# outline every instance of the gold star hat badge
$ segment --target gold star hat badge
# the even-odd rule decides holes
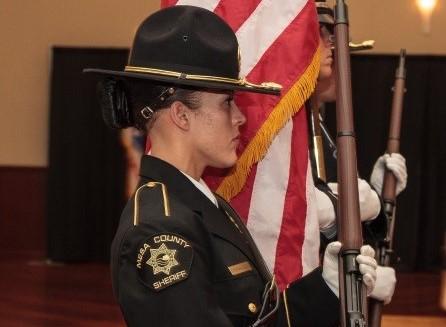
[[[166,233],[154,235],[144,241],[138,250],[136,263],[136,267],[139,272],[139,278],[141,282],[152,290],[159,291],[167,287],[186,279],[189,275],[193,257],[193,251],[189,242],[183,237],[179,235]]]

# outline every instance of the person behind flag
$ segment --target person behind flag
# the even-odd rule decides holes
[[[211,192],[201,177],[205,167],[227,168],[234,165],[237,159],[236,149],[239,142],[240,128],[247,120],[233,101],[234,91],[252,92],[276,95],[281,91],[275,84],[252,84],[239,77],[239,57],[237,38],[229,26],[220,18],[208,10],[191,6],[176,6],[158,11],[147,18],[137,30],[128,64],[123,72],[92,68],[83,71],[107,76],[99,85],[100,100],[105,122],[114,129],[134,126],[147,132],[151,141],[151,154],[143,156],[140,169],[141,180],[139,186],[123,211],[111,252],[112,285],[126,322],[130,326],[334,326],[338,324],[339,301],[335,295],[338,285],[337,255],[341,243],[330,245],[333,251],[326,255],[323,271],[316,269],[297,282],[290,284],[287,290],[281,294],[250,234],[237,214],[224,199]],[[370,291],[374,286],[376,262],[373,257],[373,249],[365,245],[357,257],[364,282]]]
[[[395,153],[391,155],[385,154],[379,157],[374,166],[369,183],[363,179],[358,178],[358,186],[360,206],[360,214],[363,225],[363,234],[366,242],[376,247],[378,241],[384,238],[386,230],[386,218],[382,206],[381,195],[385,169],[392,171],[397,181],[397,195],[404,189],[407,183],[407,171],[404,156]],[[315,175],[317,214],[321,231],[321,239],[322,252],[326,245],[336,239],[336,203],[337,197],[336,166],[336,145],[324,124],[322,117],[320,117],[322,133],[324,140],[323,145],[327,180],[323,181]],[[316,2],[317,10],[320,26],[321,62],[321,67],[315,93],[317,105],[321,107],[325,102],[332,102],[336,101],[335,80],[333,69],[333,57],[332,53],[334,20],[332,9],[322,0]],[[395,270],[390,267],[378,266],[376,287],[371,294],[371,297],[389,304],[393,295],[396,283]],[[313,163],[313,170],[316,170]]]

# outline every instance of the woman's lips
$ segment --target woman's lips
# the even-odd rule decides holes
[[[232,142],[236,145],[234,146],[238,147],[240,143],[240,135],[237,136],[232,139]]]

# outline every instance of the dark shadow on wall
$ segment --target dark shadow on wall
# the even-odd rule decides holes
[[[105,261],[109,259],[110,244],[115,232],[124,203],[124,183],[125,167],[123,150],[119,142],[118,132],[107,128],[103,122],[101,113],[96,96],[96,85],[99,76],[82,74],[82,69],[88,67],[99,67],[120,70],[124,67],[128,53],[128,49],[101,49],[69,48],[55,47],[52,53],[51,99],[50,108],[50,140],[48,182],[48,213],[47,218],[48,258],[58,261]]]

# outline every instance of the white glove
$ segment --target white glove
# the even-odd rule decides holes
[[[317,188],[315,188],[316,206],[317,210],[317,214],[319,225],[320,231],[330,227],[334,225],[336,217],[335,210],[332,202],[326,193],[322,192]]]
[[[395,290],[396,282],[395,270],[393,268],[389,267],[378,266],[376,270],[377,276],[375,287],[371,293],[369,297],[382,301],[386,304],[390,303]]]
[[[381,209],[381,203],[379,198],[377,194],[370,186],[365,180],[358,178],[358,185],[359,199],[360,213],[361,221],[365,221],[372,220],[377,217]],[[332,190],[334,194],[338,195],[338,183],[328,183],[328,185]]]
[[[356,260],[359,264],[359,269],[363,277],[363,281],[367,288],[367,296],[372,292],[374,288],[376,283],[377,275],[376,270],[378,265],[375,259],[375,252],[373,248],[369,245],[363,245],[360,249],[360,255],[356,256]]]
[[[339,297],[339,280],[338,257],[342,245],[339,241],[328,243],[324,256],[322,277],[333,292]],[[356,260],[359,264],[359,269],[363,277],[363,282],[367,288],[367,294],[370,294],[375,286],[376,278],[376,272],[377,264],[374,258],[375,253],[372,247],[365,245],[360,248],[360,255],[356,256]]]
[[[370,182],[380,195],[382,195],[382,191],[385,169],[386,168],[390,170],[394,175],[397,181],[396,186],[396,196],[406,188],[408,175],[407,174],[407,170],[405,158],[401,154],[397,153],[392,153],[391,155],[385,154],[379,157],[374,166],[372,172],[370,179]]]

